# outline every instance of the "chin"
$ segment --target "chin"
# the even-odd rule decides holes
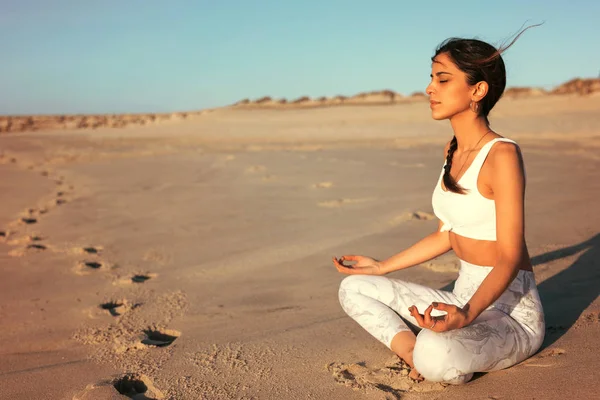
[[[447,119],[451,116],[446,113],[439,112],[438,110],[432,110],[431,117],[432,115],[432,119],[437,120],[442,120]]]

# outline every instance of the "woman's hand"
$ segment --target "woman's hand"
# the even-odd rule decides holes
[[[461,328],[468,325],[468,316],[465,310],[457,306],[450,304],[433,302],[425,311],[424,314],[419,314],[417,307],[413,305],[409,309],[410,314],[415,318],[420,327],[432,330],[436,332],[443,332]],[[431,315],[431,311],[434,309],[447,312],[447,315],[432,317]]]
[[[338,259],[333,256],[333,262],[339,272],[347,274],[379,275],[383,275],[386,274],[382,271],[382,267],[380,262],[369,257],[357,255],[344,255]],[[355,264],[350,264],[346,265],[343,263],[348,261],[355,262]]]

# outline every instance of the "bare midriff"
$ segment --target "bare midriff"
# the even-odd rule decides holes
[[[469,263],[481,266],[493,266],[496,264],[497,256],[497,242],[495,241],[482,240],[474,239],[458,235],[453,232],[449,232],[450,243],[457,257]],[[532,266],[527,252],[525,249],[523,258],[520,262],[519,269],[530,271],[532,271]]]

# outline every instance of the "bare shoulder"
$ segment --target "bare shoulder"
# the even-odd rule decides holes
[[[518,144],[509,142],[497,142],[492,148],[488,156],[491,162],[489,163],[496,167],[506,167],[511,165],[516,166],[521,166],[523,162],[521,151]]]
[[[489,167],[492,188],[495,193],[497,189],[497,184],[500,187],[518,187],[525,184],[525,168],[524,163],[519,146],[517,144],[509,142],[498,142],[493,147],[489,155],[490,160]]]

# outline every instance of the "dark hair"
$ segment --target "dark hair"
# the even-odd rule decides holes
[[[482,116],[489,127],[488,114],[502,96],[506,86],[506,74],[505,65],[501,55],[506,50],[513,44],[524,31],[532,27],[541,25],[541,24],[530,26],[524,29],[506,46],[501,46],[497,49],[493,46],[483,41],[475,39],[451,38],[446,40],[439,45],[431,61],[440,54],[447,54],[457,68],[466,74],[467,83],[472,86],[484,80],[488,85],[488,91],[476,108],[478,116]],[[443,181],[447,190],[464,195],[465,191],[450,174],[453,156],[457,146],[457,140],[455,135],[450,143],[447,155]]]

